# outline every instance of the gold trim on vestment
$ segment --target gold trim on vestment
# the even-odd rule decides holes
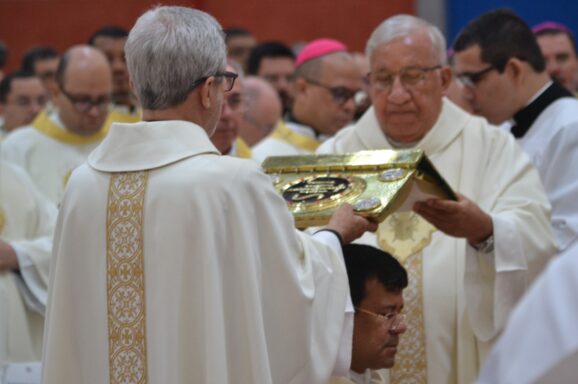
[[[109,113],[101,129],[92,135],[88,136],[79,135],[60,127],[51,120],[46,110],[42,110],[38,115],[33,122],[32,126],[44,134],[58,141],[71,144],[89,144],[103,139],[107,134],[110,127],[113,122],[124,123],[132,123],[141,120],[137,117],[113,111]]]
[[[248,159],[252,158],[252,153],[251,149],[247,143],[240,137],[239,136],[236,140],[236,153],[237,157],[241,158]]]
[[[4,210],[0,207],[0,235],[2,234],[6,224],[6,218]]]
[[[423,384],[427,383],[427,366],[426,343],[425,329],[423,309],[423,278],[422,253],[420,252],[407,257],[403,263],[408,273],[409,286],[404,290],[404,311],[406,315],[407,330],[404,334],[400,335],[400,339],[398,349],[395,360],[395,365],[390,370],[390,382],[393,384]]]
[[[145,286],[143,243],[144,200],[149,172],[115,173],[111,175],[108,197],[107,222],[107,296],[109,355],[109,370],[110,384],[147,384],[147,374]]]
[[[315,152],[321,143],[315,139],[305,135],[303,135],[292,130],[282,121],[279,121],[276,128],[271,135],[271,137],[284,141],[294,146],[309,152]]]

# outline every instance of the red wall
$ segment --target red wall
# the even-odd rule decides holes
[[[195,6],[214,15],[224,27],[233,26],[242,26],[251,30],[260,41],[275,39],[289,44],[300,41],[306,41],[318,37],[331,37],[343,40],[352,50],[363,50],[365,42],[373,28],[384,19],[393,14],[414,12],[413,1],[407,0],[179,0],[170,4]],[[130,29],[136,18],[145,10],[160,1],[147,0],[0,0],[0,37],[8,46],[10,52],[7,69],[12,69],[18,66],[23,52],[33,45],[50,45],[61,51],[74,44],[84,43],[92,33],[101,26],[107,24],[116,24]]]

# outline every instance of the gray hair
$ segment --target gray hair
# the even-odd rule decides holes
[[[136,94],[144,109],[155,110],[164,109],[178,105],[184,102],[192,90],[192,85],[194,81],[224,70],[226,59],[226,50],[222,28],[213,17],[203,12],[189,8],[174,6],[161,6],[152,9],[140,16],[130,33],[125,46],[126,60],[129,73]]]
[[[397,38],[408,36],[419,31],[425,31],[430,37],[434,53],[439,57],[436,57],[440,64],[446,64],[447,60],[446,46],[446,42],[441,32],[437,27],[422,19],[409,15],[396,15],[385,20],[373,31],[366,45],[366,58],[371,61],[371,55],[373,51],[377,46],[388,43]]]

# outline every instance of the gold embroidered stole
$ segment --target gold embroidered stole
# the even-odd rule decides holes
[[[148,172],[115,173],[111,175],[108,196],[107,221],[107,296],[109,355],[109,370],[110,384],[147,384],[147,375],[145,285],[143,245],[143,234],[144,200],[148,177]]]
[[[434,227],[418,215],[412,212],[401,212],[389,216],[380,226],[378,230],[378,243],[381,248],[396,257],[404,266],[408,273],[409,286],[404,290],[404,306],[407,320],[407,330],[400,338],[399,345],[394,367],[390,370],[390,384],[427,384],[427,361],[425,328],[423,308],[423,276],[422,249],[431,242],[431,234],[435,231]]]
[[[43,110],[35,119],[32,124],[33,127],[44,134],[58,141],[71,144],[89,144],[103,139],[107,134],[112,123],[116,122],[121,123],[131,123],[141,121],[138,117],[120,113],[114,111],[109,113],[101,129],[92,135],[88,136],[82,136],[67,130],[60,127],[51,120],[46,110]]]
[[[252,153],[251,149],[245,141],[240,137],[239,136],[236,140],[236,151],[237,157],[246,159],[250,159],[252,157]]]
[[[313,153],[320,146],[320,142],[311,137],[300,134],[292,130],[281,120],[271,135],[271,137],[284,141],[296,147],[307,151]]]

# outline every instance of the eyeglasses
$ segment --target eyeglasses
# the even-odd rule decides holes
[[[356,311],[369,315],[370,315],[379,320],[385,325],[386,325],[388,330],[394,332],[398,330],[401,325],[405,323],[406,319],[406,315],[393,312],[388,313],[384,315],[375,313],[355,306]]]
[[[387,92],[390,92],[397,76],[399,77],[401,83],[406,90],[421,86],[424,82],[427,73],[442,68],[441,64],[430,67],[410,67],[402,69],[399,73],[395,74],[382,71],[381,72],[369,73],[367,76],[368,81],[375,89]]]
[[[492,65],[484,69],[476,72],[467,72],[461,73],[456,75],[457,79],[462,82],[463,85],[469,87],[476,87],[479,82],[484,78],[486,74],[493,70],[499,70],[499,68],[493,65]]]
[[[87,96],[79,96],[70,94],[61,87],[61,91],[64,96],[69,99],[69,100],[73,106],[78,112],[85,113],[89,111],[95,106],[99,112],[103,112],[108,111],[109,106],[111,102],[111,97],[107,95],[108,96],[101,96],[96,99],[93,99]]]
[[[212,75],[208,76],[202,77],[194,81],[191,85],[191,91],[205,82],[209,77],[222,78],[223,80],[222,84],[224,92],[228,92],[233,88],[235,81],[238,76],[238,74],[228,71],[223,72],[218,72]]]
[[[343,86],[331,87],[323,84],[314,80],[305,78],[305,81],[312,84],[323,88],[329,91],[334,101],[335,102],[340,105],[345,104],[348,100],[353,99],[357,105],[357,100],[362,99],[365,93],[361,90],[353,90]]]

